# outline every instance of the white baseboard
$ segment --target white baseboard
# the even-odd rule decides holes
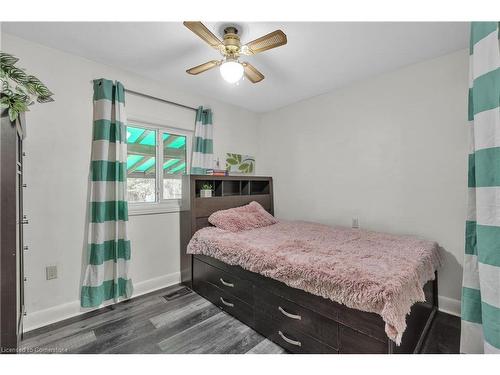
[[[161,276],[156,278],[143,281],[138,283],[134,285],[134,290],[133,297],[135,297],[160,289],[176,284],[180,283],[180,272],[176,272],[171,274]]]
[[[76,300],[46,309],[28,313],[23,319],[24,333],[53,323],[54,323],[112,304],[115,302],[110,302],[102,305],[97,308],[81,308],[79,300]],[[180,282],[180,272],[176,272],[171,274],[161,276],[156,278],[143,281],[134,285],[134,292],[132,297],[136,297],[160,289],[176,284]]]
[[[461,301],[447,297],[442,296],[438,296],[438,298],[439,310],[449,314],[461,317]]]

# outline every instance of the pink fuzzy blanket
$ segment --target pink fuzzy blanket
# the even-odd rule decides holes
[[[208,255],[231,265],[238,265],[247,270],[258,273],[282,282],[288,285],[360,310],[378,313],[386,323],[385,330],[389,338],[399,345],[406,326],[405,318],[414,302],[425,301],[423,285],[434,277],[434,272],[440,264],[437,243],[408,236],[400,236],[349,228],[335,227],[309,222],[281,221],[276,224],[261,228],[237,232],[230,232],[214,227],[204,228],[195,233],[187,248],[187,253]]]

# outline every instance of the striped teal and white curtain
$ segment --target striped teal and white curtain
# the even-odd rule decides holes
[[[132,283],[128,276],[128,269],[131,251],[130,242],[127,237],[128,207],[126,192],[127,137],[124,92],[124,88],[121,83],[103,79],[94,80],[94,98],[93,135],[90,172],[90,200],[88,230],[87,265],[81,291],[81,307],[88,307],[98,306],[108,300],[118,301],[122,298],[129,298],[132,293]]]
[[[197,110],[196,114],[195,135],[193,145],[193,149],[191,167],[191,174],[206,174],[206,170],[213,168],[213,134],[212,111],[209,109],[204,109],[200,106]]]
[[[500,353],[500,119],[499,115],[500,84],[499,22],[473,22],[471,26],[470,59],[469,117],[471,134],[470,139],[468,183],[468,216],[466,224],[466,238],[462,295],[462,308],[461,353]]]

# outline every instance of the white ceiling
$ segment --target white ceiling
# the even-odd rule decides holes
[[[72,22],[62,23],[3,23],[2,27],[3,31],[36,42],[126,70],[166,83],[183,90],[211,97],[258,112],[270,111],[307,98],[321,94],[362,79],[467,47],[468,40],[468,23],[446,23],[428,22],[398,23],[340,22],[244,23],[241,35],[242,42],[249,41],[280,28],[288,35],[288,45],[245,58],[267,77],[257,85],[244,80],[237,86],[232,86],[223,81],[217,68],[197,76],[191,76],[185,73],[185,69],[219,57],[218,52],[207,45],[179,22],[142,22],[108,23],[98,22],[76,23]],[[207,23],[207,27],[219,37],[225,23]]]

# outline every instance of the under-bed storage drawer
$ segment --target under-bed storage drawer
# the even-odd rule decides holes
[[[323,354],[325,353],[336,354],[339,352],[334,348],[329,346],[302,332],[292,328],[282,322],[276,321],[261,311],[257,310],[255,312],[255,329],[260,333],[269,339],[292,353],[315,354]]]
[[[202,296],[221,309],[228,312],[228,313],[252,328],[254,327],[254,315],[252,307],[246,303],[211,284],[203,281],[196,281],[193,286],[195,291]]]
[[[253,304],[253,286],[249,281],[241,279],[228,273],[223,271],[218,268],[201,261],[194,257],[193,262],[193,276],[194,280],[201,280],[209,283],[251,305]]]
[[[335,321],[319,314],[288,300],[271,293],[261,290],[256,289],[254,298],[255,302],[255,309],[261,311],[275,320],[285,330],[291,329],[295,331],[301,331],[334,348],[338,348],[338,336],[339,324]]]
[[[342,354],[357,354],[361,353],[368,354],[382,354],[387,353],[388,349],[388,341],[383,342],[347,327],[340,325],[340,339],[341,337],[340,352]]]

